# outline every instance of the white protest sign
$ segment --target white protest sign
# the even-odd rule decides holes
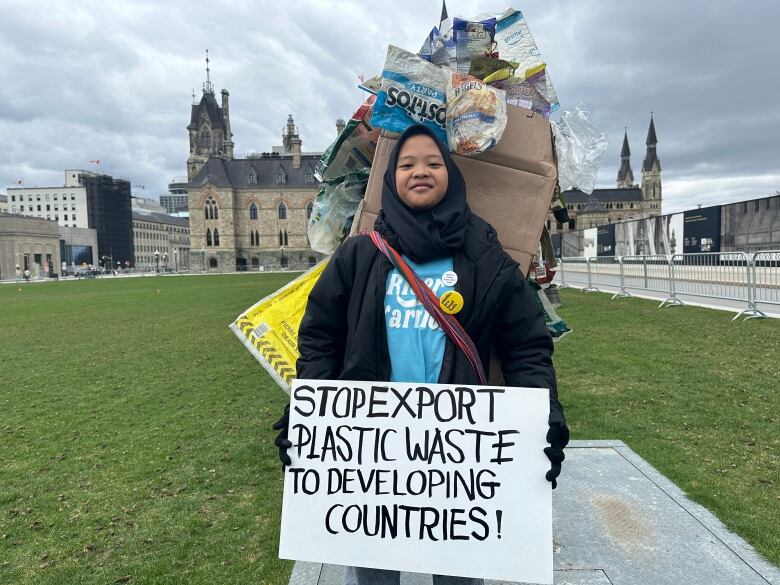
[[[428,384],[295,380],[292,385],[289,436],[294,446],[287,451],[293,461],[285,476],[279,558],[425,573],[549,584],[553,580],[551,484],[544,479],[550,465],[544,453],[549,407],[549,390]]]

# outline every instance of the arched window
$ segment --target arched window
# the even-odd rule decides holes
[[[547,230],[549,231],[551,228],[551,220],[548,219],[546,223]]]
[[[283,169],[280,168],[277,172],[276,177],[276,184],[282,184],[286,183],[286,175]]]
[[[259,259],[257,258],[252,258],[251,263],[253,269],[259,269],[260,264],[259,263]]]
[[[280,203],[278,209],[278,218],[281,219],[286,219],[287,217],[287,208],[285,204],[284,203]]]
[[[280,260],[280,266],[283,268],[287,268],[288,266],[288,260],[286,257],[282,257]]]
[[[283,245],[287,246],[288,244],[288,236],[286,228],[284,231],[284,243]]]
[[[313,202],[309,202],[307,205],[306,210],[307,218],[311,218],[311,216],[313,212]]]
[[[308,259],[309,268],[315,266],[317,261],[315,256],[309,256]]]
[[[281,230],[279,232],[279,246],[282,246],[283,244],[283,234]]]
[[[250,168],[250,170],[247,177],[247,183],[250,185],[256,185],[257,183],[257,176],[256,172],[254,168]]]
[[[575,228],[576,222],[575,224],[575,219],[570,219],[569,222],[569,230],[574,230]]]
[[[210,148],[211,144],[211,135],[208,128],[204,128],[200,134],[200,147],[205,148]]]
[[[250,244],[251,246],[255,246],[255,236],[254,231],[250,231]]]
[[[219,232],[218,229],[215,228],[214,233],[214,246],[219,246],[220,244]]]
[[[255,235],[255,245],[258,246],[260,245],[260,238],[259,233],[256,229],[254,233]]]
[[[218,219],[218,208],[216,202],[209,196],[205,204],[204,215],[205,219]]]
[[[217,268],[218,264],[217,259],[214,257],[213,257],[209,259],[209,267],[212,268]]]
[[[210,228],[207,228],[206,237],[206,245],[208,246],[212,246],[213,244],[212,237],[212,233]]]
[[[249,209],[250,219],[254,220],[258,219],[258,209],[255,203],[253,202],[252,202]]]

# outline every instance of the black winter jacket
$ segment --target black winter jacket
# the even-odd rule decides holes
[[[550,388],[550,424],[566,422],[558,399],[555,373],[552,361],[553,343],[530,287],[514,262],[500,246],[494,228],[472,213],[464,247],[453,255],[453,267],[458,277],[455,288],[464,297],[464,308],[455,316],[475,343],[484,367],[488,371],[492,346],[501,361],[505,386]],[[387,277],[392,265],[367,236],[356,236],[346,240],[336,251],[311,292],[298,335],[297,377],[301,379],[320,379],[368,381],[387,381],[390,377],[390,362],[386,337],[384,306]],[[465,355],[447,338],[439,383],[478,384],[477,377]],[[379,220],[375,228],[394,246],[393,235]]]

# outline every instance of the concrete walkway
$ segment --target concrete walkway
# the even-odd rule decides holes
[[[563,478],[554,492],[554,581],[556,585],[780,585],[780,570],[763,559],[741,538],[727,530],[717,518],[703,507],[689,500],[681,490],[620,441],[574,441],[568,446]],[[344,585],[345,567],[297,562],[291,576],[290,585]],[[400,585],[431,585],[431,576],[403,573]],[[488,581],[486,585],[505,585]]]

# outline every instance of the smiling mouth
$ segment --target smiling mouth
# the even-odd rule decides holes
[[[433,186],[429,184],[417,184],[413,186],[412,185],[411,190],[416,191],[421,191],[434,188],[433,187]]]

